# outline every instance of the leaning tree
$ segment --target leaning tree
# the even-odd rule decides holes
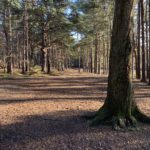
[[[150,118],[143,114],[139,109],[133,97],[133,90],[131,82],[130,77],[131,70],[130,63],[131,52],[132,48],[130,40],[130,22],[132,9],[134,0],[115,0],[115,8],[113,26],[113,33],[112,31],[110,58],[109,67],[108,88],[107,97],[103,106],[98,110],[94,116],[90,117],[91,121],[90,120],[90,125],[97,125],[101,123],[109,122],[113,123],[113,127],[116,129],[120,127],[135,126],[137,121],[141,121],[150,123]]]

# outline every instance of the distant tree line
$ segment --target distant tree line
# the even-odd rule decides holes
[[[71,0],[21,0],[23,1],[15,0],[0,0],[0,18],[1,22],[0,29],[0,65],[6,73],[12,73],[14,68],[19,69],[24,74],[31,71],[29,70],[36,65],[41,65],[41,71],[49,74],[53,68],[54,68],[60,71],[73,67],[79,68],[79,73],[82,68],[84,72],[88,72],[100,74],[108,74],[109,68],[109,56],[110,52],[113,23],[114,1],[110,0],[89,0],[85,1],[77,0],[74,2]],[[135,77],[143,82],[150,82],[150,4],[149,0],[139,0],[134,3],[131,20],[131,30],[130,34],[132,41],[132,77]]]

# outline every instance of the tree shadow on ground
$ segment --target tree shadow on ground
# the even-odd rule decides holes
[[[19,98],[19,95],[17,99],[12,97],[7,97],[0,100],[0,104],[2,105],[6,104],[19,103],[30,102],[35,101],[33,102],[43,101],[41,102],[48,101],[59,101],[74,100],[87,101],[85,100],[92,101],[102,101],[105,99],[106,95],[107,85],[107,81],[106,83],[107,78],[103,78],[93,77],[92,78],[88,77],[81,78],[77,77],[78,78],[59,78],[41,79],[34,79],[36,80],[31,79],[27,79],[17,80],[18,79],[10,80],[5,80],[0,82],[2,82],[0,88],[0,89],[8,91],[8,93],[14,93],[14,95],[33,94],[36,96],[29,98]]]
[[[1,83],[4,85],[11,85],[9,84],[13,83],[13,85],[22,87],[21,86],[29,88],[32,87],[30,88],[37,86],[41,87],[45,87],[47,85],[52,86],[50,85],[54,86],[56,86],[52,84],[55,83],[57,83],[58,86],[65,85],[83,85],[81,86],[86,85],[96,85],[100,83],[103,84],[101,83],[106,83],[107,79],[106,77],[101,78],[97,77],[84,77],[68,78],[70,77],[66,78],[56,78],[50,77],[52,78],[45,78],[33,79],[31,78],[27,79],[29,78],[22,79],[18,78],[12,79],[5,79],[1,80]]]
[[[88,126],[82,122],[85,122],[85,120],[81,119],[80,115],[87,113],[93,113],[91,112],[78,110],[75,114],[73,110],[69,110],[71,111],[64,111],[52,112],[47,114],[41,115],[25,116],[17,118],[18,122],[12,124],[1,126],[0,130],[1,140],[2,143],[11,141],[16,142],[23,141],[27,139],[31,139],[35,140],[39,138],[44,138],[50,136],[55,136],[60,135],[77,133],[86,132]]]
[[[125,132],[118,132],[112,131],[109,126],[101,126],[94,128],[90,128],[85,120],[81,119],[81,115],[91,113],[90,111],[83,111],[81,110],[77,111],[71,110],[69,111],[63,111],[53,112],[46,114],[40,115],[26,116],[17,118],[19,121],[15,123],[1,126],[0,131],[1,148],[5,150],[5,149],[10,150],[28,149],[43,149],[48,150],[46,149],[57,150],[64,150],[87,149],[91,149],[89,150],[100,148],[104,149],[127,148],[127,149],[132,148],[136,148],[135,141],[132,136],[136,137],[136,141],[138,144],[138,148],[143,149],[141,148],[148,148],[148,143],[147,139],[150,135],[147,131],[149,128],[141,131],[124,133]],[[27,145],[31,146],[28,148],[24,148],[28,146]],[[34,146],[37,144],[36,148]],[[130,143],[127,142],[130,140]],[[40,140],[40,144],[38,144],[39,142]],[[143,146],[144,143],[144,147]]]
[[[23,98],[15,99],[10,99],[12,98],[8,99],[0,100],[0,105],[13,104],[19,103],[34,102],[47,102],[45,101],[54,102],[69,101],[74,101],[72,100],[78,101],[76,100],[85,101],[99,101],[103,102],[105,98],[105,96],[101,96],[97,97],[80,97],[76,98],[78,97],[66,98],[68,97],[62,98],[51,97],[43,98],[27,98],[21,99]]]

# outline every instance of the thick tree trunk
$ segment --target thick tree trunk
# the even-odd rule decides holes
[[[132,48],[131,49],[130,36],[130,16],[132,8],[133,0],[121,0],[123,1],[116,0],[115,14],[114,19],[114,23],[112,37],[112,41],[110,57],[110,67],[108,83],[108,90],[107,99],[105,103],[105,105],[107,104],[110,109],[113,113],[113,115],[118,116],[118,115],[122,117],[130,117],[131,115],[132,95],[132,87],[130,79],[131,67],[130,60]]]
[[[150,0],[149,2],[149,86],[150,84]]]
[[[132,49],[130,41],[130,19],[133,2],[133,0],[115,0],[115,12],[113,25],[113,29],[111,47],[110,55],[109,68],[108,89],[107,97],[103,106],[99,110],[89,124],[94,125],[98,125],[98,124],[108,120],[112,122],[113,119],[113,126],[116,130],[119,127],[125,127],[131,125],[136,125],[136,119],[138,119],[142,121],[146,121],[150,122],[149,118],[144,115],[141,113],[136,105],[135,101],[133,99],[133,93],[132,86],[130,78],[131,72],[131,62],[130,64],[131,57],[131,53]]]

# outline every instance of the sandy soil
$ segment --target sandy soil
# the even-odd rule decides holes
[[[146,124],[139,124],[140,130],[136,131],[120,132],[122,131],[113,131],[110,126],[89,127],[87,122],[79,117],[89,112],[96,111],[102,105],[106,96],[107,82],[107,78],[96,75],[82,73],[80,74],[76,71],[71,70],[58,77],[40,78],[24,78],[0,79],[0,150],[150,150],[150,126]],[[139,105],[143,112],[150,116],[150,88],[145,84],[134,81],[135,93],[135,97]]]

